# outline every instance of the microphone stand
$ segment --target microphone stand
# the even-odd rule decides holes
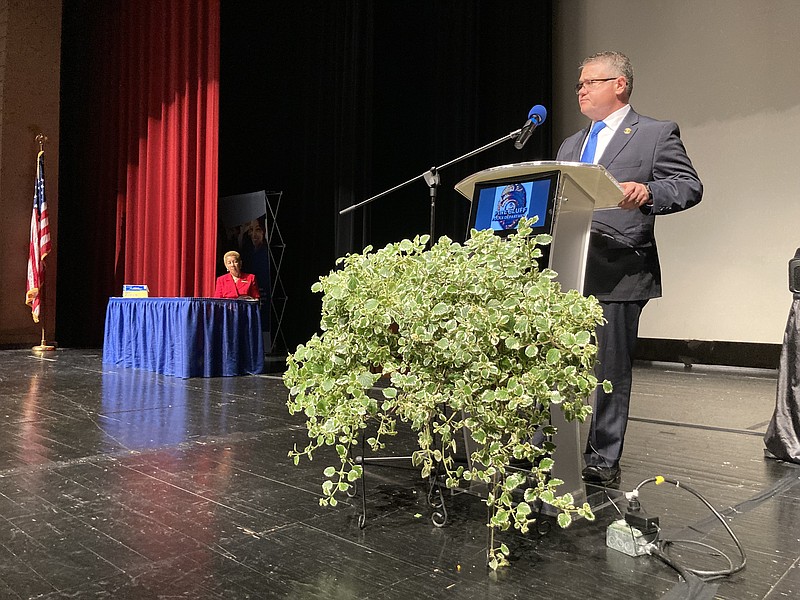
[[[430,239],[428,244],[429,248],[433,246],[435,237],[435,207],[440,179],[439,172],[443,169],[482,152],[508,140],[517,138],[522,132],[521,127],[492,142],[471,151],[439,166],[435,166],[423,173],[356,204],[339,211],[339,215],[344,215],[406,186],[422,177],[428,186],[431,204],[430,215]],[[435,526],[443,527],[447,520],[447,512],[442,493],[434,477],[431,481],[428,493],[428,502],[436,509],[431,519]],[[362,455],[356,457],[356,462],[363,466],[368,462],[378,464],[390,461],[405,460],[411,460],[412,456],[365,457],[365,439],[362,432]],[[358,525],[361,530],[366,526],[366,490],[363,469],[361,480],[362,490],[361,498],[362,512],[358,519]],[[352,492],[349,496],[353,498],[356,492]]]
[[[435,218],[437,194],[440,181],[439,172],[443,169],[480,153],[504,142],[518,137],[522,131],[521,127],[496,140],[449,161],[439,166],[435,166],[428,170],[397,185],[347,208],[340,210],[338,215],[344,215],[404,187],[417,180],[423,178],[428,186],[431,204],[430,213],[430,233],[429,248],[435,243]]]

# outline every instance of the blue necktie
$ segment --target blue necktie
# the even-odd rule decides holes
[[[607,125],[602,121],[598,121],[593,126],[589,135],[588,140],[581,156],[580,162],[591,163],[595,163],[595,155],[597,143],[597,139],[598,133]]]

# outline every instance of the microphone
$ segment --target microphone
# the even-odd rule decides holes
[[[521,150],[531,136],[534,130],[544,122],[547,115],[547,111],[543,105],[536,105],[531,108],[528,117],[528,119],[522,128],[514,143],[516,149]]]

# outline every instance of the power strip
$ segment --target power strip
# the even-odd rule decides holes
[[[655,539],[658,533],[644,534],[638,529],[629,525],[624,519],[620,519],[613,522],[608,526],[606,534],[606,543],[608,547],[633,557],[641,556],[647,554],[647,546]]]

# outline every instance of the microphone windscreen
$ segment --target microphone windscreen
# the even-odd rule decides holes
[[[547,115],[547,111],[545,107],[541,105],[534,105],[529,112],[528,119],[535,120],[539,125],[545,121]]]

